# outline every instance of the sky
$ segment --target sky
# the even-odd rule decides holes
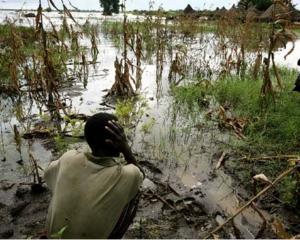
[[[156,9],[161,6],[164,10],[175,9],[184,9],[188,3],[195,9],[199,10],[206,9],[214,9],[217,7],[221,7],[225,6],[226,8],[230,8],[234,4],[236,4],[239,0],[154,0],[155,3],[154,8]],[[28,9],[36,8],[39,0],[0,0],[0,8],[18,9],[22,8],[30,8]],[[73,5],[80,9],[84,9],[99,10],[99,0],[70,0]],[[126,6],[127,10],[142,9],[149,9],[149,0],[126,0]],[[300,9],[300,0],[293,0],[293,3],[296,4],[298,9]],[[59,0],[53,0],[58,6],[61,1]],[[47,6],[47,0],[42,0],[46,8]],[[67,4],[69,0],[65,0],[63,1]]]

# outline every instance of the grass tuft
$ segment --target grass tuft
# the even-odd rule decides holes
[[[252,150],[258,153],[277,153],[294,152],[296,153],[300,151],[300,130],[299,126],[300,120],[300,94],[292,91],[297,74],[296,70],[280,69],[281,75],[284,80],[284,86],[282,90],[277,90],[274,103],[271,99],[267,107],[263,107],[260,92],[262,84],[262,79],[257,80],[253,80],[250,75],[246,75],[244,79],[241,79],[237,76],[228,76],[218,80],[213,84],[206,87],[198,83],[193,82],[185,86],[181,86],[173,88],[173,94],[177,102],[182,104],[190,110],[197,111],[202,111],[198,104],[205,99],[213,98],[221,105],[226,105],[236,118],[245,118],[249,121],[245,130],[246,140],[239,143],[241,147],[249,148],[250,145]]]

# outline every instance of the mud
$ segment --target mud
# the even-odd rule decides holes
[[[181,194],[177,193],[171,186],[161,181],[163,173],[157,174],[157,170],[153,172],[154,167],[153,163],[147,162],[143,162],[148,176],[153,176],[152,181],[147,178],[144,182],[142,189],[142,196],[138,212],[134,222],[124,237],[129,238],[198,238],[205,235],[212,227],[216,226],[215,220],[205,212],[202,205],[193,197],[194,193],[185,188],[181,188]],[[50,192],[46,189],[38,194],[33,192],[31,187],[27,185],[11,183],[6,181],[2,181],[0,193],[1,198],[0,209],[1,216],[0,221],[0,238],[40,238],[46,235],[45,224],[47,211],[51,196]]]
[[[27,185],[18,184],[14,184],[13,188],[7,189],[3,188],[3,181],[0,185],[2,186],[0,190],[1,201],[0,206],[0,238],[38,238],[45,234],[45,227],[46,213],[49,205],[50,197],[50,193],[45,188],[45,191],[41,193],[37,194],[32,193],[31,187]]]

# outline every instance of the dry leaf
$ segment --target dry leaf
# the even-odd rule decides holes
[[[297,235],[292,237],[291,239],[300,239],[300,234]]]
[[[271,181],[263,174],[257,174],[259,175],[255,175],[253,178],[254,180],[259,181],[266,183],[272,184],[271,183]]]
[[[216,240],[220,239],[218,235],[214,234],[212,234],[213,238],[214,239]]]
[[[278,218],[275,218],[272,223],[272,228],[274,232],[277,236],[278,238],[285,239],[289,239],[293,236],[291,236],[287,233],[283,224]]]

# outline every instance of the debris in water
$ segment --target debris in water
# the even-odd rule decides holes
[[[39,194],[45,192],[46,190],[46,188],[41,184],[35,184],[37,183],[31,185],[31,193],[35,194]]]
[[[13,229],[7,229],[9,230],[5,230],[5,231],[0,233],[0,238],[2,239],[6,239],[11,238],[14,234],[14,233]]]
[[[23,186],[18,186],[17,190],[15,194],[16,197],[20,199],[23,198],[24,198],[25,195],[29,192],[29,188],[26,187],[25,189]]]
[[[16,183],[11,183],[5,180],[2,180],[0,183],[0,189],[6,191],[12,188],[15,184]]]
[[[219,159],[215,169],[219,169],[224,163],[227,158],[226,157],[227,153],[224,151]]]
[[[272,223],[272,228],[274,232],[278,237],[278,238],[285,239],[291,239],[291,237],[286,231],[283,223],[277,218],[275,218]]]
[[[22,159],[21,159],[17,161],[18,164],[22,166],[24,165],[24,163]]]
[[[266,183],[271,184],[271,181],[264,175],[266,174],[257,174],[259,175],[255,175],[253,178],[254,180],[259,181]]]
[[[156,187],[155,183],[153,183],[150,179],[146,178],[145,178],[142,185],[142,189],[145,190],[149,189],[153,191],[156,191],[157,189],[157,185]]]
[[[19,215],[27,206],[28,204],[29,206],[29,202],[21,202],[19,203],[14,207],[10,210],[10,213],[12,217],[15,217]]]

